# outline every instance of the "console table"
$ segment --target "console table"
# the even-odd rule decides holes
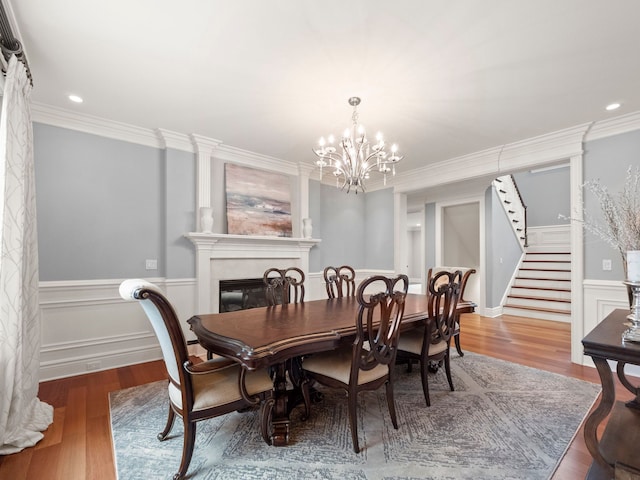
[[[612,312],[583,339],[584,353],[592,358],[599,374],[602,386],[602,394],[599,404],[586,419],[584,429],[585,444],[594,460],[588,473],[586,479],[591,480],[601,479],[640,480],[640,388],[632,384],[626,376],[624,370],[626,364],[640,365],[640,343],[622,342],[622,334],[627,327],[629,310],[618,309]],[[615,362],[618,379],[629,391],[635,395],[634,399],[626,403],[616,400],[613,374],[608,361]],[[597,430],[600,423],[610,414],[603,436],[598,440]]]

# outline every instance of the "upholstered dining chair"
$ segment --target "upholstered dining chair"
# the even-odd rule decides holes
[[[271,268],[267,269],[263,274],[263,278],[266,288],[265,293],[267,302],[269,306],[289,304],[290,303],[299,303],[304,301],[305,289],[304,285],[305,275],[303,271],[296,267],[290,267],[285,269]]]
[[[470,276],[476,272],[476,270],[472,268],[454,267],[433,267],[428,269],[427,278],[426,280],[428,285],[433,275],[441,271],[446,271],[453,272],[460,270],[462,274],[462,278],[460,282],[460,290],[458,302],[464,302],[466,301],[464,297],[466,285]],[[459,356],[465,356],[461,348],[460,339],[460,314],[456,311],[455,328],[453,336],[456,350]],[[443,275],[441,282],[446,279]]]
[[[129,279],[121,283],[119,290],[123,299],[139,301],[151,324],[159,341],[169,378],[168,388],[169,412],[165,428],[157,437],[161,441],[166,439],[173,426],[176,414],[183,419],[184,429],[182,459],[174,480],[182,479],[186,474],[193,454],[197,422],[246,408],[260,406],[261,432],[266,443],[271,444],[269,429],[270,417],[274,401],[272,396],[273,384],[266,370],[248,371],[233,360],[222,358],[195,364],[189,359],[185,339],[174,309],[157,286],[141,279]]]
[[[462,275],[460,271],[452,272],[442,271],[435,274],[429,283],[429,300],[428,304],[429,316],[421,326],[402,333],[398,345],[398,359],[406,359],[410,362],[416,359],[419,361],[423,392],[427,406],[431,406],[428,385],[428,378],[429,362],[444,362],[446,375],[451,391],[454,391],[450,365],[450,341],[455,331],[456,310],[459,296],[460,284]]]
[[[404,310],[404,303],[409,283],[407,275],[400,275],[392,279],[380,275],[367,278],[357,287],[356,296],[359,306],[355,321],[357,330],[356,336],[352,344],[332,351],[315,354],[303,360],[303,380],[302,387],[305,404],[305,415],[309,416],[310,406],[310,384],[315,381],[328,387],[341,389],[347,392],[349,419],[354,452],[360,453],[357,429],[357,399],[360,392],[367,390],[376,390],[385,384],[387,403],[393,427],[398,428],[393,389],[393,375],[397,349],[399,329]],[[368,293],[374,291],[379,293]]]
[[[327,266],[324,270],[323,274],[328,298],[353,297],[355,294],[356,287],[355,280],[355,272],[353,268],[346,265],[344,265],[339,267]]]

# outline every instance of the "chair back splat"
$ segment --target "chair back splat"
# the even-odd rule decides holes
[[[459,270],[461,272],[462,276],[460,283],[458,302],[464,302],[466,301],[464,297],[466,285],[470,276],[476,272],[476,270],[472,268],[442,267],[434,267],[428,269],[427,280],[427,286],[429,285],[433,276],[441,271],[447,271],[454,273]],[[456,327],[454,333],[454,342],[458,355],[462,357],[464,354],[461,348],[460,339],[460,314],[456,312]],[[442,276],[439,281],[446,281],[447,277]]]
[[[449,342],[456,330],[456,311],[459,297],[462,275],[460,271],[452,272],[442,271],[437,273],[429,284],[429,297],[430,316],[433,320],[432,322],[433,337],[430,343],[437,343],[441,341]]]
[[[135,300],[139,302],[151,324],[160,344],[169,379],[168,389],[169,411],[167,422],[163,431],[156,436],[161,441],[169,439],[168,435],[172,429],[176,415],[182,418],[184,429],[182,457],[178,472],[173,476],[173,480],[180,480],[185,477],[193,454],[196,436],[196,422],[255,406],[260,405],[260,426],[263,439],[270,444],[270,418],[274,402],[272,394],[273,384],[266,370],[248,371],[233,360],[221,357],[194,364],[189,358],[185,339],[175,310],[157,286],[141,279],[130,279],[121,283],[119,291],[122,298],[126,300]]]
[[[441,271],[431,277],[428,287],[429,300],[428,304],[429,316],[421,326],[402,333],[398,345],[398,356],[401,361],[406,360],[411,371],[411,361],[419,360],[423,392],[427,406],[431,406],[428,385],[428,373],[433,364],[439,366],[443,361],[450,390],[454,390],[450,367],[450,339],[456,332],[457,307],[460,291],[461,274],[459,270],[454,272]]]
[[[356,318],[356,336],[352,344],[333,351],[315,354],[302,360],[303,380],[302,386],[305,403],[305,416],[310,412],[310,383],[315,381],[328,387],[341,389],[347,391],[349,418],[353,447],[356,453],[360,452],[357,429],[357,396],[361,391],[377,389],[385,384],[388,408],[394,429],[398,427],[393,390],[393,374],[397,350],[399,329],[402,320],[409,281],[405,274],[392,279],[382,276],[374,276],[366,279],[359,285],[355,295],[359,306]]]
[[[293,303],[300,303],[304,302],[305,289],[304,285],[305,275],[303,271],[296,267],[290,267],[285,269],[273,268],[268,269],[264,272],[263,279],[266,288],[265,293],[267,302],[269,306],[282,305]]]
[[[356,285],[355,284],[355,272],[353,268],[344,264],[343,266],[337,267],[329,266],[325,268],[323,274],[328,298],[350,297],[355,296]]]

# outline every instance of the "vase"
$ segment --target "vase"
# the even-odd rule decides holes
[[[625,282],[629,296],[630,306],[630,313],[626,318],[631,321],[630,328],[623,333],[623,340],[636,342],[640,341],[640,250],[626,251],[626,275],[627,279]]]
[[[213,209],[209,207],[200,207],[200,225],[202,233],[212,233],[213,223],[214,222],[212,212]]]
[[[630,250],[625,253],[624,262],[625,277],[628,282],[640,282],[640,250]],[[631,286],[627,285],[627,290],[629,302],[629,306],[633,307],[633,291]]]
[[[303,237],[306,238],[312,238],[312,219],[310,218],[304,218],[302,219],[303,225]]]

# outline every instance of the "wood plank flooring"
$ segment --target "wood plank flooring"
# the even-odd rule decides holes
[[[44,434],[44,439],[35,446],[12,455],[0,456],[0,479],[15,480],[82,480],[112,480],[116,479],[111,441],[108,396],[109,392],[167,378],[164,365],[160,360],[58,380],[40,383],[39,398],[54,407],[54,422]],[[504,315],[495,319],[468,313],[462,317],[461,345],[464,351],[471,351],[561,374],[599,383],[596,369],[572,364],[570,360],[570,324]],[[584,444],[582,428],[573,441],[552,480],[572,480],[584,478],[591,463],[591,458]],[[619,384],[616,391],[620,398],[632,398]]]

